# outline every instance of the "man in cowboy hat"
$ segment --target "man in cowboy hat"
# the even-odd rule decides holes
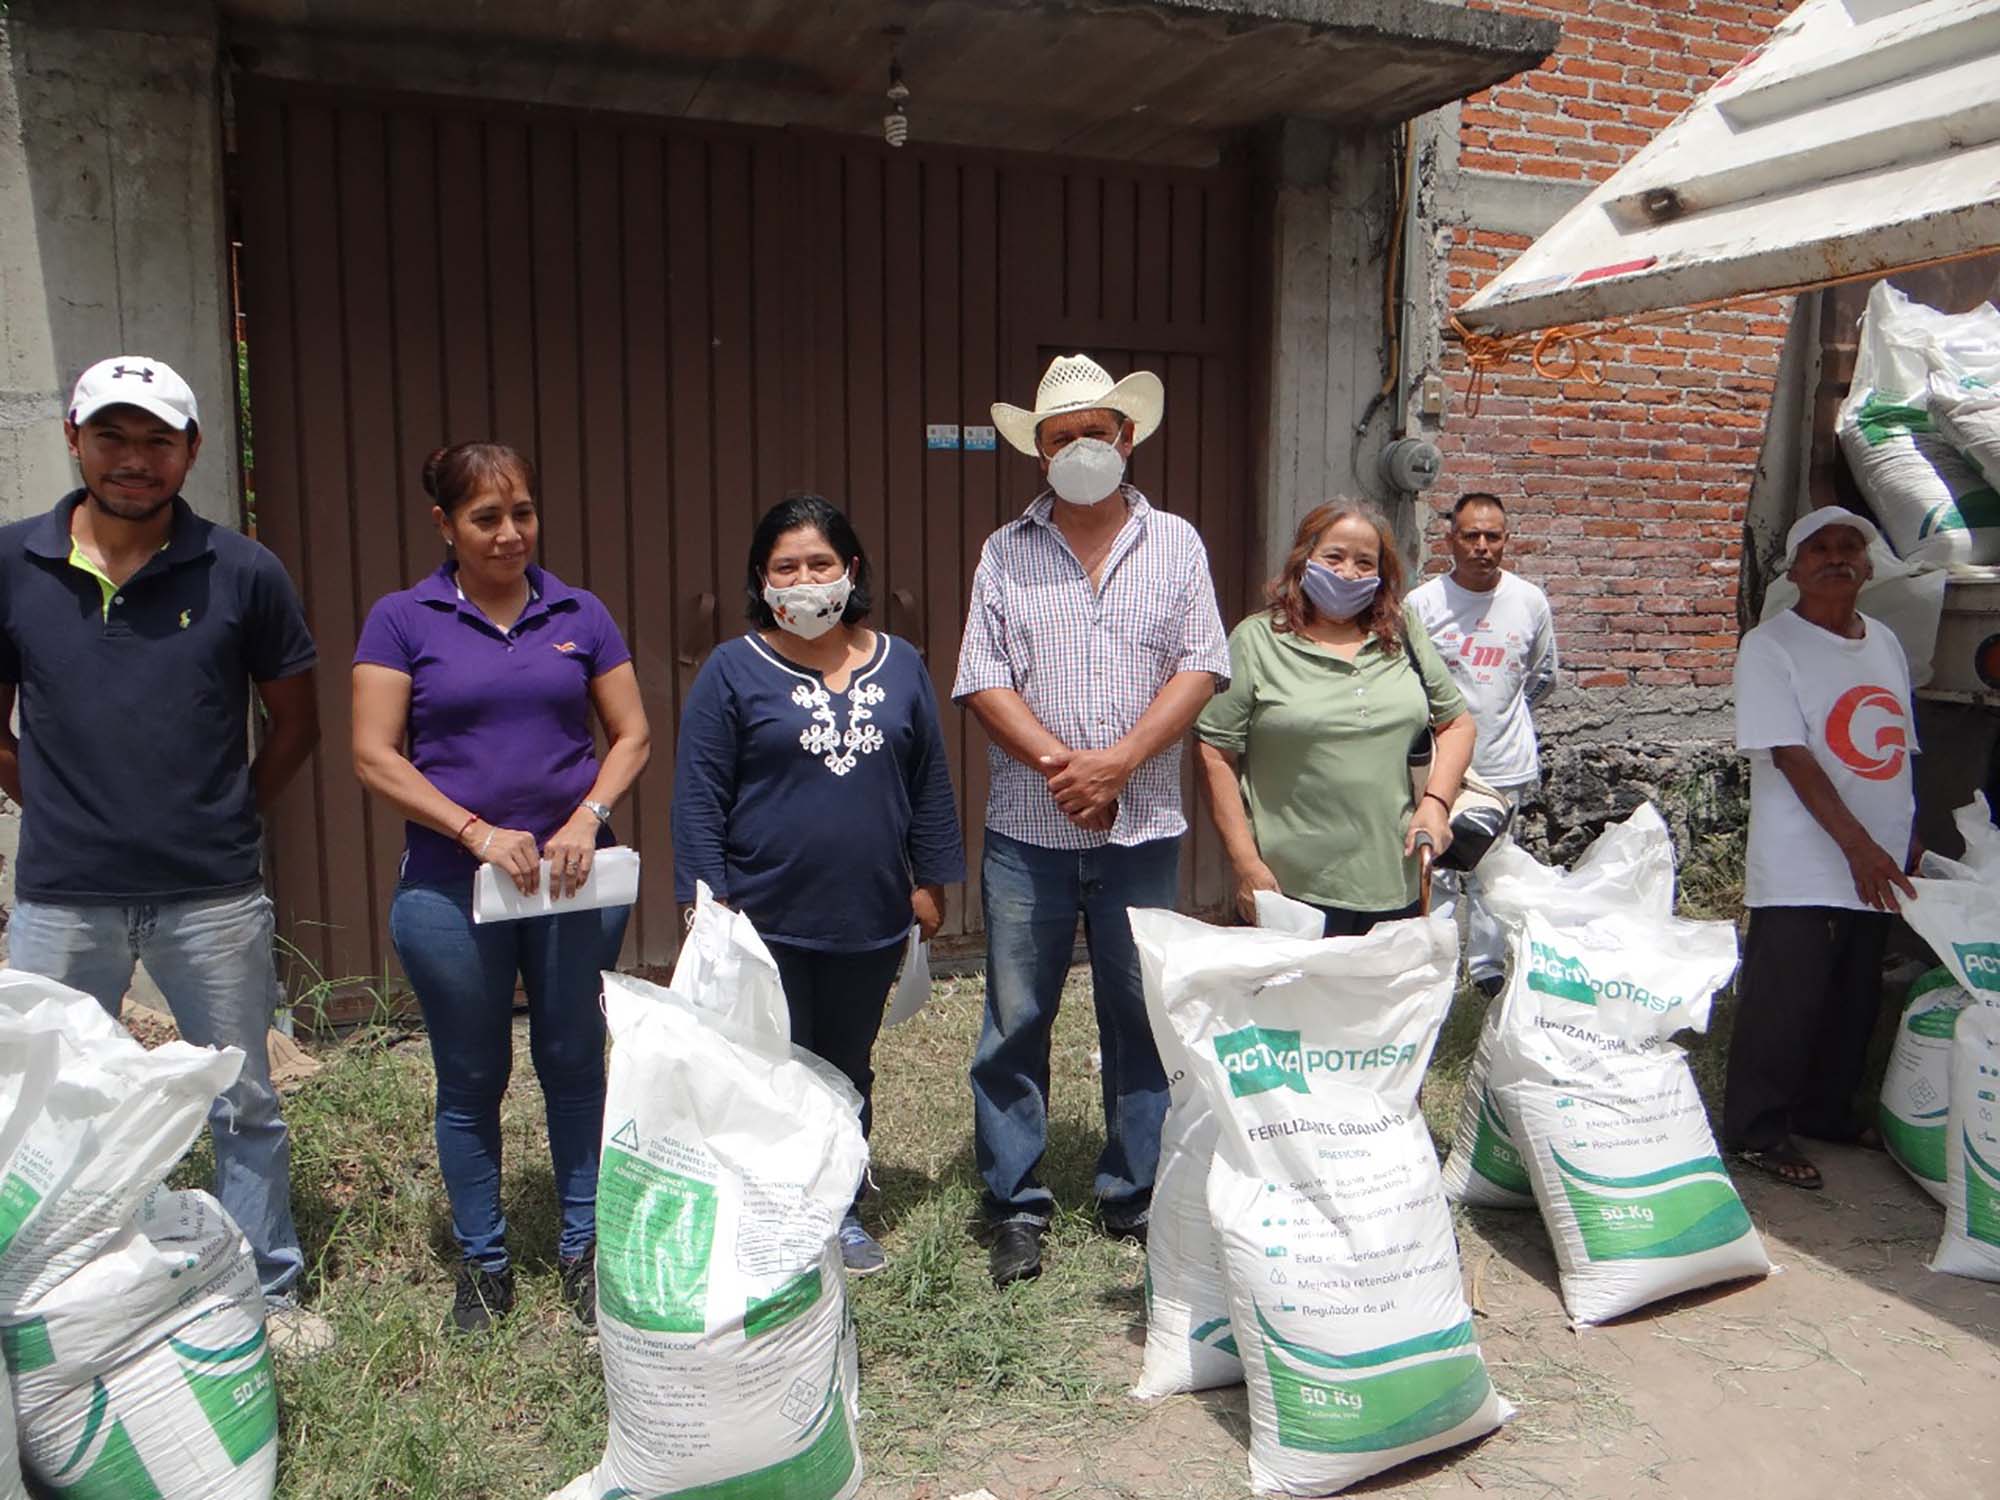
[[[1106,1232],[1144,1241],[1168,1085],[1150,1033],[1126,908],[1175,905],[1183,819],[1179,798],[1181,741],[1229,669],[1229,656],[1203,544],[1189,523],[1154,508],[1123,476],[1131,451],[1159,427],[1165,394],[1157,375],[1140,371],[1117,381],[1087,356],[1057,357],[1042,378],[1033,411],[997,402],[992,418],[1012,446],[1036,459],[1047,484],[1022,516],[988,537],[976,572],[953,697],[972,711],[992,740],[981,892],[989,952],[984,1024],[970,1072],[993,1280],[1001,1286],[1037,1275],[1054,1197],[1036,1174],[1046,1148],[1050,1038],[1080,913],[1085,921],[1101,1047],[1106,1136],[1094,1184]]]
[[[1881,997],[1881,964],[1898,892],[1915,895],[1906,875],[1917,857],[1910,755],[1916,750],[1907,657],[1894,634],[1855,607],[1871,571],[1868,548],[1879,536],[1870,522],[1839,507],[1823,507],[1798,520],[1787,536],[1787,576],[1800,592],[1796,603],[1748,632],[1740,643],[1735,679],[1737,745],[1753,762],[1744,900],[1750,911],[1725,1088],[1723,1141],[1747,1164],[1791,1185],[1817,1190],[1822,1177],[1793,1136],[1852,1143],[1866,1134],[1852,1107]]]

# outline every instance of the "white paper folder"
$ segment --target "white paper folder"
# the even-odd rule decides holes
[[[639,891],[640,859],[636,851],[626,846],[612,846],[597,850],[589,876],[574,896],[560,900],[552,899],[551,863],[542,860],[540,885],[534,895],[523,895],[513,881],[492,864],[482,864],[475,877],[473,916],[476,924],[505,921],[633,904]]]

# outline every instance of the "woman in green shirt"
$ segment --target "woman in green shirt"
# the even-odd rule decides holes
[[[1270,607],[1243,620],[1230,636],[1231,674],[1229,689],[1212,700],[1196,725],[1199,761],[1212,817],[1235,873],[1237,906],[1245,921],[1255,922],[1254,891],[1274,889],[1325,911],[1327,936],[1362,934],[1377,922],[1416,915],[1420,900],[1416,837],[1427,832],[1440,855],[1450,842],[1449,810],[1472,756],[1474,724],[1427,634],[1403,606],[1401,567],[1386,520],[1365,505],[1336,500],[1316,508],[1301,523],[1284,572],[1269,585]],[[1435,759],[1426,792],[1415,797],[1407,764],[1411,745],[1427,724],[1437,733]]]

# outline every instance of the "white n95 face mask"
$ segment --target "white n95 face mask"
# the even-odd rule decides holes
[[[1050,460],[1047,473],[1050,486],[1058,496],[1069,503],[1088,506],[1106,499],[1117,490],[1125,472],[1126,462],[1114,445],[1092,438],[1079,438],[1067,445]]]
[[[816,639],[840,623],[853,589],[852,578],[844,575],[833,582],[800,584],[778,587],[766,583],[762,596],[781,628],[808,641]]]

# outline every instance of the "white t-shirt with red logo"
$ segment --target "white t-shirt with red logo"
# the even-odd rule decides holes
[[[1495,589],[1483,593],[1462,588],[1449,574],[1438,575],[1409,592],[1408,604],[1416,611],[1474,716],[1478,736],[1471,769],[1496,786],[1515,787],[1540,780],[1538,745],[1530,708],[1552,689],[1558,661],[1550,607],[1541,588],[1511,572],[1502,572]]]
[[[1752,770],[1745,901],[1748,906],[1825,906],[1864,910],[1845,856],[1801,801],[1768,752],[1780,746],[1808,747],[1848,810],[1899,865],[1906,856],[1915,811],[1911,759],[1917,748],[1907,658],[1889,628],[1863,615],[1864,638],[1847,640],[1787,609],[1748,632],[1740,643],[1734,678],[1737,749],[1750,754]]]

